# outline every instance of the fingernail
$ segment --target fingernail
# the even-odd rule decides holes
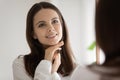
[[[59,48],[59,50],[62,50],[62,48]]]

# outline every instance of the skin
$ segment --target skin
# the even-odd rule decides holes
[[[43,59],[51,61],[52,65],[52,68],[51,73],[57,72],[58,69],[61,63],[61,57],[59,53],[57,53],[57,50],[61,50],[61,48],[60,47],[64,45],[64,43],[62,40],[60,43],[60,41],[62,37],[62,28],[61,21],[58,15],[54,10],[50,9],[43,9],[39,11],[39,13],[38,11],[34,17],[33,23],[34,27],[33,26],[34,32],[34,36],[33,34],[34,39],[38,39],[38,40],[42,45],[43,43],[43,45],[45,49],[45,58]]]

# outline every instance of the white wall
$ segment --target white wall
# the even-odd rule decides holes
[[[92,42],[95,41],[94,32],[94,18],[95,4],[95,0],[62,0],[62,1],[60,0],[59,2],[59,6],[64,16],[68,26],[71,42],[73,51],[74,51],[75,56],[77,59],[78,63],[83,64],[89,64],[94,61],[95,61],[96,58],[94,57],[96,56],[95,53],[95,48],[93,51],[89,51],[88,48],[89,44],[90,46]]]
[[[41,0],[0,0],[0,80],[13,80],[12,73],[12,62],[17,56],[21,54],[25,54],[29,53],[29,49],[27,44],[25,36],[26,22],[26,15],[29,9],[35,2],[39,2]],[[93,24],[94,18],[94,0],[48,0],[46,1],[51,1],[57,6],[58,6],[61,11],[62,12],[68,26],[70,36],[72,47],[73,50],[77,59],[78,63],[85,64],[92,62],[95,60],[95,51],[88,51],[87,49],[90,44],[94,41],[94,22]]]

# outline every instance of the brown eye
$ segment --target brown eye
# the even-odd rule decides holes
[[[54,24],[58,23],[58,20],[53,20],[52,24],[53,23]]]
[[[44,27],[45,25],[45,23],[42,23],[37,26],[39,27]]]

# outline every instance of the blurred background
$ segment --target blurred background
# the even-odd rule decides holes
[[[12,69],[12,63],[15,58],[20,55],[28,54],[30,52],[26,40],[25,32],[26,30],[26,18],[28,10],[29,10],[34,3],[42,1],[47,1],[52,3],[58,7],[62,13],[64,18],[66,22],[68,27],[71,45],[76,58],[77,63],[83,66],[86,65],[91,64],[91,63],[96,61],[96,48],[94,47],[91,49],[88,48],[92,45],[91,44],[95,42],[94,22],[95,12],[95,0],[0,0],[0,80],[13,80]]]

